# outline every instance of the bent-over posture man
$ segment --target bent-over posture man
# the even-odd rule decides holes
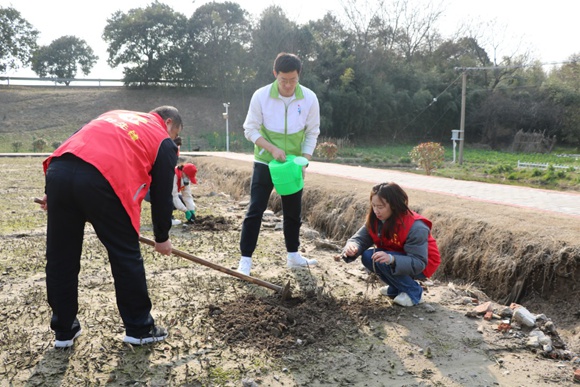
[[[152,218],[155,238],[155,251],[169,256],[172,247],[169,237],[173,207],[171,191],[177,158],[177,147],[173,141],[182,129],[182,119],[176,108],[162,105],[148,113],[119,110],[104,113],[77,131],[58,148],[43,163],[46,179],[43,209],[48,211],[47,231],[46,270],[47,297],[53,312],[50,325],[56,336],[55,348],[71,347],[82,331],[78,316],[78,281],[85,224],[91,223],[99,239],[107,250],[114,282],[117,304],[126,331],[125,342],[138,345],[166,339],[167,331],[163,328],[156,326],[150,313],[152,306],[148,293],[144,266],[139,244],[141,202],[150,188]]]

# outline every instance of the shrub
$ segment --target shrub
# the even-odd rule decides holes
[[[427,175],[431,175],[432,171],[441,166],[444,160],[444,149],[440,143],[429,142],[425,143],[422,143],[412,149],[409,153],[409,155],[414,162],[424,169]]]
[[[52,143],[52,146],[55,151],[61,144],[61,142],[57,141],[56,141]]]
[[[499,174],[508,173],[513,171],[513,167],[511,165],[505,164],[501,164],[491,168],[489,171],[490,174]]]
[[[12,144],[13,151],[17,153],[18,152],[19,152],[22,147],[22,142],[18,141],[14,142]]]
[[[337,145],[332,142],[323,142],[318,144],[316,148],[316,150],[320,156],[327,160],[331,160],[335,159],[338,151],[338,149]]]
[[[37,139],[32,142],[32,148],[34,152],[43,152],[47,144],[45,140],[41,138]]]

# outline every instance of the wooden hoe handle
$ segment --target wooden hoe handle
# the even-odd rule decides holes
[[[285,289],[278,285],[273,284],[263,280],[240,273],[237,271],[228,268],[203,259],[195,256],[176,249],[172,247],[172,252],[173,254],[219,271],[241,279],[270,289],[280,293]],[[139,240],[143,243],[153,247],[155,246],[155,242],[153,240],[140,236],[139,235]]]
[[[266,281],[240,273],[239,272],[222,266],[173,248],[172,249],[172,254],[176,255],[202,265],[206,266],[224,273],[275,291],[281,294],[284,300],[290,296],[290,292],[289,283],[284,287],[270,283]],[[150,246],[154,247],[156,243],[152,240],[141,236],[139,236],[139,241]],[[34,198],[34,203],[42,204],[46,203],[42,199]]]

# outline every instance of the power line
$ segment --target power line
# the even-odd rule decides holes
[[[517,65],[495,66],[468,67],[454,67],[455,72],[456,71],[481,70],[489,70],[510,69],[515,69],[527,67],[543,66],[556,65],[567,64],[571,64],[578,63],[578,61],[562,61],[560,62],[538,63],[523,64]]]
[[[427,106],[410,121],[403,129],[403,131],[405,130],[414,122],[437,101],[438,98],[442,95],[462,77],[462,75],[459,75],[456,79],[451,82],[446,88],[435,97],[432,100]]]

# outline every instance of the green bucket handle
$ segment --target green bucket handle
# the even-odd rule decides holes
[[[291,195],[301,190],[304,184],[302,172],[302,167],[308,164],[310,162],[305,157],[299,156],[288,155],[285,162],[280,162],[276,160],[272,160],[269,164],[269,167],[273,183],[276,190],[280,195]]]

